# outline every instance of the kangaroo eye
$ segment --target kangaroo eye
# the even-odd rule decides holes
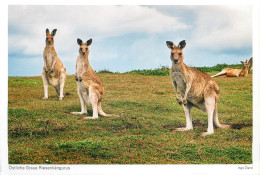
[[[171,53],[171,56],[175,55],[173,54],[175,53]]]
[[[179,53],[179,56],[183,55],[181,54],[183,53]]]

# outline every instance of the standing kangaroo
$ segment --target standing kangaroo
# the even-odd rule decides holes
[[[248,65],[249,70],[247,71],[249,72],[253,70],[253,58],[252,56],[249,60]]]
[[[209,135],[214,133],[213,123],[214,121],[215,126],[221,128],[230,128],[230,125],[224,125],[219,123],[218,116],[217,102],[218,102],[220,94],[219,88],[215,81],[207,74],[201,71],[187,66],[183,61],[184,57],[183,50],[186,45],[185,39],[179,43],[176,47],[173,42],[169,41],[165,42],[171,51],[171,55],[170,57],[172,62],[172,66],[170,72],[171,78],[174,86],[176,98],[179,104],[182,104],[184,109],[186,120],[186,127],[182,128],[177,128],[176,131],[185,131],[193,129],[192,123],[191,110],[193,106],[204,111],[208,112],[208,127],[207,132],[202,133],[201,136]],[[181,101],[178,96],[177,87],[180,91],[181,95]]]
[[[82,114],[87,114],[87,112],[86,103],[93,106],[92,107],[93,113],[93,117],[84,117],[84,119],[97,119],[98,117],[98,113],[103,116],[109,117],[112,116],[118,116],[111,114],[107,114],[102,110],[101,105],[101,101],[104,95],[104,88],[103,84],[101,80],[93,70],[90,65],[89,62],[88,58],[89,54],[89,47],[92,43],[92,39],[90,39],[85,43],[83,43],[81,39],[77,39],[77,42],[80,47],[79,51],[79,55],[76,62],[76,73],[75,78],[77,82],[78,91],[79,99],[80,97],[81,108],[81,112],[71,112],[71,114],[77,115],[77,114],[81,115]]]
[[[226,75],[228,77],[238,77],[242,76],[246,77],[248,74],[248,67],[249,65],[247,59],[246,62],[241,61],[242,65],[243,63],[243,68],[241,69],[226,68],[222,70],[222,71],[215,75],[214,75],[210,77],[215,77],[223,75]]]
[[[64,96],[63,95],[63,90],[66,78],[66,69],[59,58],[58,57],[54,47],[54,37],[56,33],[57,29],[54,29],[50,35],[49,29],[46,29],[46,45],[43,53],[44,61],[44,65],[43,69],[42,76],[44,87],[44,97],[41,99],[48,99],[48,84],[52,85],[55,89],[59,98],[60,101]]]

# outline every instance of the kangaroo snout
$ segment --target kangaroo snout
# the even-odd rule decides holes
[[[179,63],[177,62],[179,61],[175,59],[173,60],[175,64]]]

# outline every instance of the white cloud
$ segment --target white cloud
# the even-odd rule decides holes
[[[196,46],[196,47],[200,47],[205,49],[209,49],[213,51],[219,51],[227,49],[237,49],[245,47],[251,47],[252,43],[252,12],[250,6],[209,6],[211,7],[194,8],[195,13],[197,16],[195,23],[195,28],[192,32],[192,44]]]
[[[58,29],[55,39],[55,47],[58,55],[66,66],[70,73],[74,73],[75,69],[75,62],[78,55],[78,47],[76,39],[80,38],[84,41],[93,37],[93,43],[90,52],[90,60],[94,67],[98,70],[105,68],[115,71],[119,70],[121,71],[146,68],[154,68],[160,65],[169,65],[170,61],[169,56],[170,52],[165,43],[166,40],[174,39],[176,43],[184,39],[188,40],[185,50],[185,59],[187,64],[191,65],[202,66],[225,62],[232,63],[237,63],[243,58],[251,56],[250,49],[252,45],[252,23],[251,10],[250,6],[140,6],[9,6],[9,52],[16,61],[23,57],[23,61],[13,62],[10,68],[14,70],[23,69],[19,64],[27,59],[29,65],[31,57],[40,62],[34,65],[41,67],[43,63],[42,56],[38,58],[42,54],[45,44],[45,29]],[[28,66],[25,63],[21,66]],[[237,53],[239,48],[241,53]]]
[[[89,37],[95,37],[96,40],[108,37],[117,36],[125,34],[137,32],[154,33],[159,33],[178,30],[187,28],[187,25],[181,22],[175,17],[171,16],[167,16],[154,9],[142,6],[9,6],[9,26],[13,28],[12,31],[16,30],[19,31],[15,36],[11,33],[9,36],[9,53],[22,49],[24,54],[34,54],[41,53],[44,47],[45,33],[46,28],[52,29],[57,27],[58,31],[56,37],[60,38],[55,40],[55,45],[59,45],[65,52],[69,52],[75,48],[76,38],[79,37],[86,41]]]

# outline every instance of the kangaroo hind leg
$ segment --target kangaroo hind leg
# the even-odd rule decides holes
[[[60,83],[59,87],[60,85],[59,92],[59,100],[62,100],[63,96],[64,98],[63,91],[64,87],[66,78],[66,73],[63,72],[60,77]]]
[[[223,70],[215,75],[210,76],[213,77],[211,78],[215,77],[223,75],[224,75],[229,71],[227,69],[223,69]]]
[[[84,119],[98,119],[98,100],[99,102],[98,97],[98,93],[95,88],[96,87],[91,86],[89,89],[89,100],[92,106],[93,114],[93,116],[91,117],[84,117]]]
[[[48,99],[48,87],[49,83],[47,75],[44,68],[43,67],[42,77],[44,88],[44,97],[42,98],[43,100]]]
[[[204,137],[205,136],[210,135],[214,133],[213,118],[215,107],[215,105],[216,101],[214,96],[209,97],[205,98],[205,104],[206,110],[208,114],[208,127],[207,132],[202,133],[200,136]]]
[[[186,119],[186,127],[178,128],[177,127],[176,131],[185,131],[192,130],[193,128],[192,123],[192,119],[191,114],[192,104],[189,102],[187,102],[187,105],[183,105],[184,110]]]
[[[76,115],[88,114],[87,113],[86,103],[83,96],[83,92],[81,91],[79,87],[78,88],[78,94],[80,99],[81,107],[81,112],[71,112],[71,114]]]

